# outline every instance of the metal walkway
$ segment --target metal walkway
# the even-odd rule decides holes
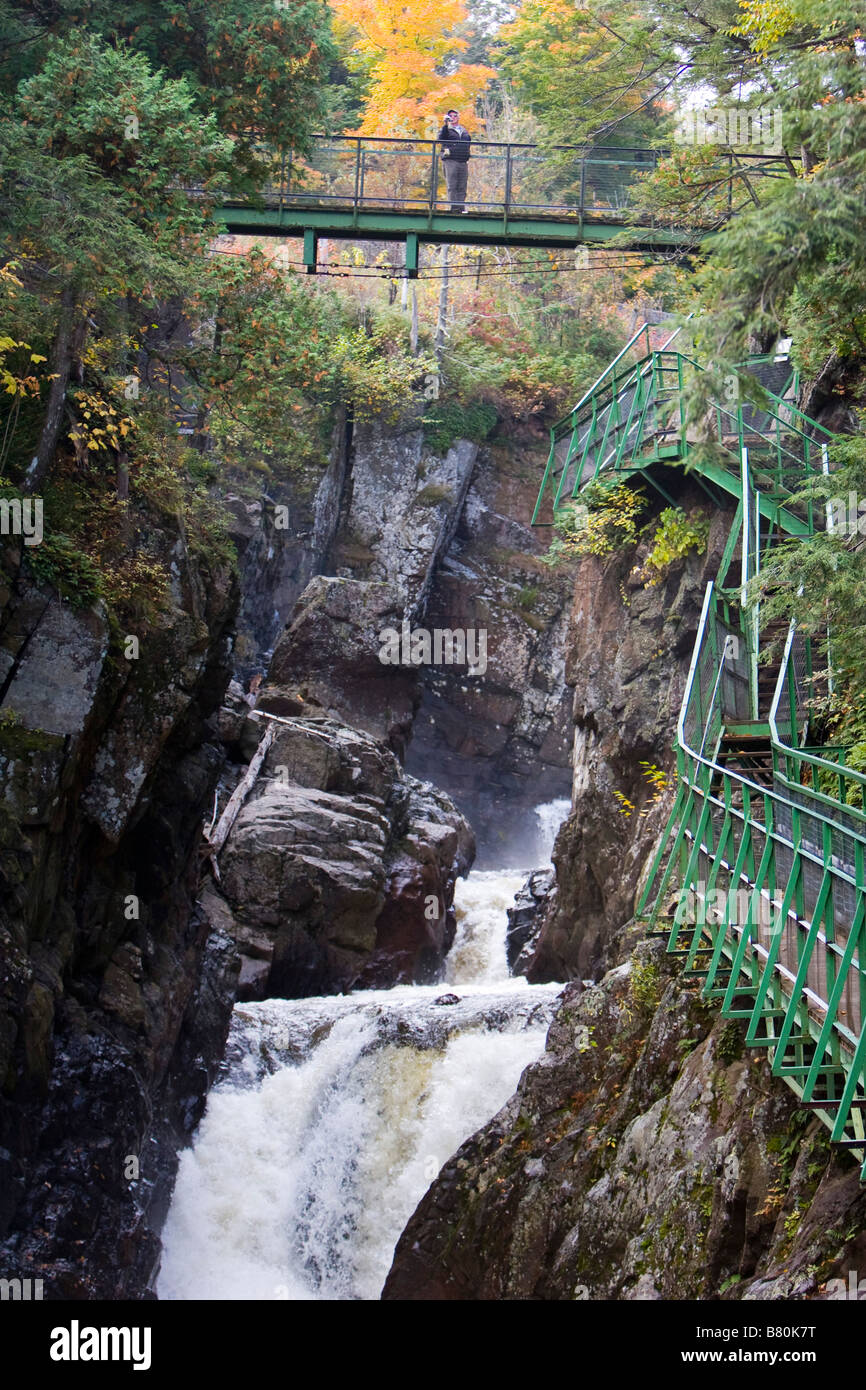
[[[582,245],[601,246],[628,227],[633,231],[633,249],[653,251],[697,244],[701,236],[756,197],[754,184],[763,177],[791,177],[791,164],[784,156],[718,150],[714,162],[718,179],[700,225],[685,227],[661,226],[632,210],[639,179],[653,168],[664,152],[651,149],[600,147],[585,149],[473,141],[465,214],[452,214],[446,195],[442,151],[438,141],[314,136],[311,154],[303,159],[286,150],[269,153],[273,176],[257,197],[221,206],[217,215],[228,233],[304,238],[304,258],[308,271],[316,272],[318,238],[347,238],[406,242],[406,271],[410,277],[417,275],[420,242],[570,249]]]
[[[767,1050],[772,1069],[829,1128],[832,1142],[855,1152],[866,1182],[866,776],[845,765],[845,749],[810,744],[810,699],[815,692],[810,645],[793,627],[783,636],[781,656],[766,662],[774,634],[761,633],[756,608],[746,606],[743,592],[772,545],[785,535],[809,536],[825,517],[791,496],[811,475],[828,468],[827,447],[833,436],[793,406],[797,382],[784,356],[755,358],[744,365],[772,392],[759,406],[715,401],[700,433],[686,428],[680,397],[685,371],[698,365],[666,345],[654,350],[645,326],[554,431],[534,520],[571,503],[589,483],[638,476],[665,495],[664,470],[684,464],[716,502],[736,498],[736,513],[716,581],[708,584],[677,729],[677,787],[674,805],[637,909],[645,917],[725,1016],[747,1021],[746,1045]]]

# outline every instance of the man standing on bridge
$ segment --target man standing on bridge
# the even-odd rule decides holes
[[[466,213],[464,204],[467,186],[471,138],[469,133],[459,122],[459,113],[454,110],[448,110],[438,138],[442,143],[442,157],[444,164],[447,192],[451,202],[450,212],[455,213]]]

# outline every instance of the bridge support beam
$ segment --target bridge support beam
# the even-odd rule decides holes
[[[305,228],[304,233],[303,261],[308,274],[315,274],[317,269],[318,243],[318,234],[314,228]]]
[[[405,264],[407,277],[415,280],[418,276],[419,252],[419,238],[417,233],[411,232],[407,234],[405,250]]]

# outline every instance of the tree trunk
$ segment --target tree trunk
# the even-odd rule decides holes
[[[129,496],[129,487],[128,454],[125,450],[121,450],[117,456],[116,487],[116,493],[118,501],[127,501]]]
[[[410,336],[410,351],[413,356],[417,355],[418,351],[419,321],[417,287],[417,281],[413,280],[411,286],[411,313]]]
[[[83,346],[87,325],[85,317],[76,304],[74,292],[68,289],[62,293],[60,317],[51,354],[50,369],[52,374],[45,417],[36,453],[25,475],[24,490],[31,493],[41,486],[48,474],[62,432],[67,387],[73,365]],[[81,316],[76,323],[77,312]]]
[[[217,858],[247,797],[255,782],[273,741],[274,728],[269,724],[260,742],[258,748],[240,782],[233,792],[219,821],[209,837],[209,856],[218,879]]]
[[[445,342],[447,319],[449,278],[449,245],[443,243],[441,261],[442,270],[435,341],[435,352],[438,361],[441,357]]]

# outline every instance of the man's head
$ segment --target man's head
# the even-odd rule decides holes
[[[449,110],[446,115],[446,118],[449,124],[456,125],[459,123],[459,113],[455,110]]]

